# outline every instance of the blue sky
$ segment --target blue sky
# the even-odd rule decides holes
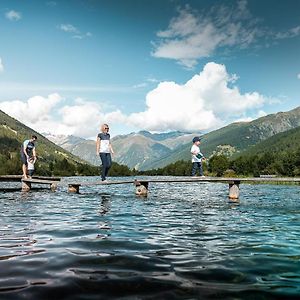
[[[0,109],[38,131],[56,134],[72,134],[88,138],[96,136],[100,123],[109,122],[113,135],[127,133],[144,129],[157,132],[178,130],[206,132],[235,121],[246,121],[271,113],[293,109],[300,105],[300,1],[289,0],[191,1],[166,0],[162,1],[116,1],[70,0],[66,1],[20,0],[1,0],[0,5]]]

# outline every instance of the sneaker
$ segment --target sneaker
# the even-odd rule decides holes
[[[108,181],[106,180],[102,180],[102,183],[108,183]]]

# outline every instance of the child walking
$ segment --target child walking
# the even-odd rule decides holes
[[[191,146],[192,162],[192,171],[191,176],[196,176],[197,169],[199,169],[199,175],[204,178],[202,164],[202,160],[205,160],[205,158],[203,154],[201,153],[200,148],[201,138],[199,137],[194,137],[192,141],[193,143],[192,148]]]

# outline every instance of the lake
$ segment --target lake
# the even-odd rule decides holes
[[[27,193],[17,192],[0,192],[0,299],[188,299],[298,299],[300,294],[300,186],[274,185],[240,185],[241,192],[240,201],[235,203],[228,201],[228,184],[204,183],[150,184],[150,192],[147,198],[135,197],[133,185],[126,185],[81,187],[80,194],[68,194],[66,185],[62,184],[55,193],[45,189],[31,191]],[[79,180],[95,181],[90,176]]]

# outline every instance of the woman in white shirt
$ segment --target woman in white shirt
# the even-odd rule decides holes
[[[110,140],[109,127],[106,123],[101,126],[101,132],[98,134],[96,144],[96,154],[99,155],[102,163],[101,178],[102,181],[106,181],[106,178],[108,174],[108,172],[112,164],[111,154],[115,154],[114,153]]]

